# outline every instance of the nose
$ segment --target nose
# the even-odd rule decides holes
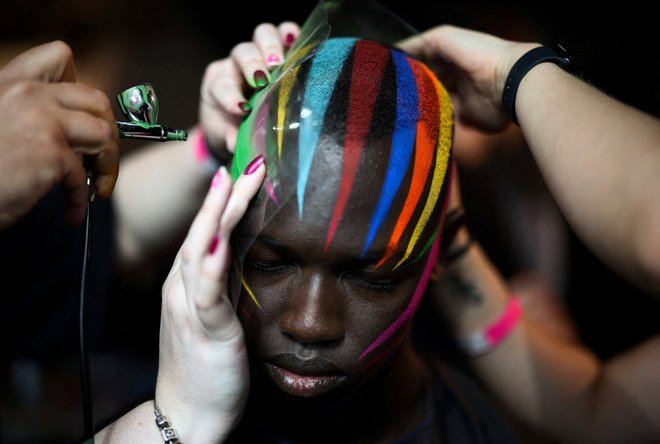
[[[342,298],[338,291],[335,282],[331,279],[325,279],[318,275],[312,275],[299,281],[292,291],[286,308],[280,320],[280,329],[283,334],[302,344],[317,344],[337,342],[343,339],[345,332],[342,316]]]

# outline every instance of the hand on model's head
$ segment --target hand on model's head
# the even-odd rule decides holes
[[[454,102],[457,118],[461,122],[484,131],[493,132],[503,130],[510,122],[504,111],[501,101],[502,93],[506,78],[513,64],[526,52],[539,44],[513,42],[485,33],[449,25],[440,25],[412,38],[403,41],[398,45],[405,51],[437,68],[439,77],[447,87]]]
[[[266,23],[260,24],[255,28],[252,41],[240,43],[233,48],[227,58],[213,62],[206,69],[202,83],[199,116],[209,144],[219,158],[231,159],[234,148],[238,127],[243,119],[250,111],[249,98],[255,90],[261,89],[269,83],[271,71],[281,64],[284,59],[284,54],[299,34],[301,28],[295,23],[288,21],[277,25]]]
[[[118,136],[109,99],[102,92],[75,82],[76,72],[71,49],[62,42],[56,41],[33,48],[19,55],[0,70],[0,175],[3,185],[0,192],[0,228],[9,225],[25,214],[55,185],[61,184],[64,190],[66,217],[73,222],[81,222],[88,196],[86,171],[80,156],[86,156],[95,178],[97,195],[106,199],[112,193],[118,174]]]

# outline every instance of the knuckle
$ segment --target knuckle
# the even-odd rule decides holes
[[[254,30],[253,35],[255,37],[262,35],[266,33],[276,32],[277,28],[276,27],[273,23],[268,22],[264,22],[256,26]]]
[[[72,61],[74,56],[72,48],[68,44],[61,40],[56,40],[51,43],[51,47],[50,49],[57,58],[61,60],[68,61]]]

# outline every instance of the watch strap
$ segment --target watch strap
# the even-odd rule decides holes
[[[543,46],[532,49],[523,55],[512,67],[507,77],[502,94],[502,104],[506,113],[517,126],[518,122],[515,109],[515,100],[520,82],[527,72],[540,63],[547,62],[555,63],[564,69],[569,70],[572,60],[565,48],[559,44],[554,44],[550,46]]]

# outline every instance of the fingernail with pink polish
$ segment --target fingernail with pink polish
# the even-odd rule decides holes
[[[250,163],[246,168],[244,172],[245,175],[249,175],[255,172],[264,162],[264,158],[261,154],[252,161]]]
[[[292,33],[288,33],[285,38],[285,43],[286,47],[291,47],[295,40],[295,35]]]
[[[218,234],[215,234],[213,238],[209,247],[209,254],[214,254],[217,249],[219,243],[219,239],[220,239]]]
[[[281,62],[281,58],[276,54],[270,54],[267,58],[266,62],[269,67],[273,67],[278,66]]]
[[[214,189],[218,188],[222,181],[222,173],[220,169],[215,173],[211,182],[210,189]]]

